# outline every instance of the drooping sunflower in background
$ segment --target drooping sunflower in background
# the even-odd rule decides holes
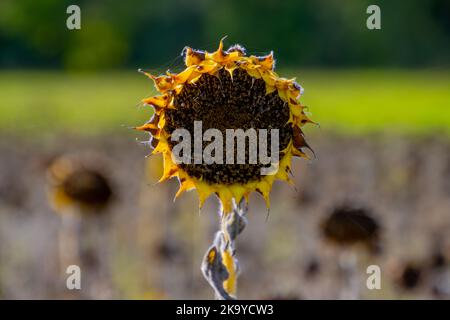
[[[74,209],[78,212],[91,214],[96,213],[102,213],[106,207],[110,204],[113,193],[111,184],[107,176],[95,167],[85,163],[81,157],[67,156],[62,156],[53,160],[47,169],[48,195],[50,203],[54,210],[60,214],[68,210]]]
[[[108,234],[97,235],[99,225],[104,224],[106,220],[97,220],[97,218],[104,217],[109,212],[116,194],[112,177],[108,173],[107,166],[103,160],[90,154],[66,154],[56,157],[48,164],[46,172],[48,201],[53,210],[60,215],[60,220],[57,238],[59,267],[62,272],[66,272],[68,265],[79,265],[88,268],[92,271],[99,272],[109,265],[109,257],[103,241],[98,241]],[[86,292],[94,292],[94,287],[88,287]],[[94,256],[94,260],[88,258]]]
[[[322,221],[321,228],[322,233],[325,239],[329,242],[339,246],[349,246],[361,244],[371,251],[376,252],[380,249],[380,239],[381,227],[378,220],[374,218],[371,210],[366,208],[347,205],[341,205],[343,206],[338,206],[332,210],[331,214]]]
[[[233,198],[238,204],[243,197],[247,200],[250,193],[255,191],[261,194],[269,207],[269,195],[273,182],[278,179],[292,183],[289,176],[292,156],[308,158],[301,148],[307,147],[301,127],[311,121],[304,112],[304,107],[298,102],[303,88],[292,79],[281,78],[274,71],[275,62],[273,52],[265,56],[247,56],[244,48],[238,45],[234,45],[224,52],[222,39],[218,49],[213,53],[197,50],[187,47],[183,50],[186,68],[178,74],[168,73],[158,76],[143,72],[154,81],[156,89],[161,94],[143,99],[143,103],[152,106],[155,111],[151,121],[135,129],[146,131],[151,134],[151,143],[154,148],[153,153],[163,153],[164,171],[161,181],[177,176],[181,185],[176,197],[188,190],[197,189],[200,201],[200,207],[209,196],[214,193],[220,198],[224,214],[231,212]],[[260,170],[264,165],[260,163],[252,164],[195,164],[175,163],[172,157],[172,150],[176,144],[171,139],[171,134],[177,129],[187,129],[194,137],[194,121],[202,121],[203,131],[212,128],[220,130],[225,137],[225,129],[279,129],[279,156],[278,171],[272,175],[261,175]]]

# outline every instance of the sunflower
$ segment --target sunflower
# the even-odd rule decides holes
[[[334,208],[330,215],[323,220],[321,225],[323,237],[330,242],[342,246],[348,246],[356,244],[361,244],[372,250],[375,252],[380,249],[380,237],[381,227],[377,219],[374,218],[370,210],[362,207],[344,205]]]
[[[108,179],[102,172],[92,165],[86,165],[81,159],[70,156],[61,156],[52,161],[47,170],[48,192],[50,203],[57,212],[63,212],[67,209],[75,208],[82,213],[102,212],[111,201],[112,195],[112,188]]]
[[[232,212],[233,200],[238,204],[243,198],[248,201],[249,194],[255,191],[263,195],[268,208],[270,205],[269,194],[275,180],[282,180],[292,184],[290,177],[291,160],[293,156],[308,158],[303,148],[310,148],[305,141],[301,127],[308,123],[313,123],[305,113],[305,107],[298,101],[303,90],[295,80],[279,77],[274,71],[275,63],[273,52],[263,56],[247,56],[245,49],[238,44],[224,51],[222,39],[217,50],[211,53],[186,47],[183,52],[186,68],[177,75],[168,71],[165,75],[156,76],[146,72],[142,72],[153,80],[159,94],[142,100],[144,104],[152,106],[154,110],[153,116],[147,123],[135,129],[149,132],[151,136],[150,144],[154,147],[153,154],[162,153],[164,162],[164,170],[161,182],[173,177],[178,177],[180,185],[176,197],[188,190],[196,189],[199,195],[199,208],[211,194],[216,194],[220,200],[224,214]],[[171,138],[173,132],[178,129],[186,129],[194,136],[194,125],[195,121],[201,121],[204,130],[215,128],[224,134],[227,129],[256,129],[279,129],[279,157],[274,174],[261,175],[261,169],[267,165],[259,163],[230,164],[178,163],[174,161],[173,150],[176,144]],[[203,141],[203,147],[208,145]]]

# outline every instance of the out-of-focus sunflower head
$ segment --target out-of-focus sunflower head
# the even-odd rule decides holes
[[[272,52],[265,56],[247,56],[245,49],[239,45],[234,45],[227,50],[223,49],[223,41],[220,41],[219,48],[211,53],[186,47],[183,52],[186,69],[176,74],[168,72],[164,75],[157,76],[144,72],[148,77],[152,79],[159,94],[142,100],[144,104],[152,106],[155,111],[151,120],[136,129],[149,132],[154,153],[162,153],[164,162],[164,172],[160,182],[176,176],[180,183],[180,188],[176,196],[191,189],[197,189],[201,207],[205,200],[214,192],[221,200],[223,211],[227,213],[231,212],[233,200],[238,203],[244,196],[247,201],[250,193],[255,191],[261,194],[269,207],[269,194],[274,180],[283,180],[291,183],[290,174],[291,160],[293,156],[308,158],[303,149],[307,147],[301,127],[307,123],[311,122],[299,100],[303,88],[292,79],[281,78],[274,71],[275,60]],[[260,161],[249,163],[247,150],[245,164],[226,164],[224,156],[223,163],[180,163],[174,160],[172,151],[178,143],[170,138],[176,129],[185,129],[194,137],[194,125],[195,121],[201,121],[203,133],[209,129],[217,129],[225,138],[227,129],[244,130],[279,129],[279,160],[276,164],[278,169],[275,174],[261,175],[261,169],[268,166]],[[208,145],[210,141],[202,141],[203,151]],[[226,143],[224,138],[222,150],[226,150]],[[195,150],[194,141],[190,142]]]
[[[69,209],[75,209],[79,212],[86,213],[99,213],[103,211],[111,201],[112,195],[112,188],[109,180],[106,176],[97,166],[82,159],[71,156],[61,156],[52,161],[47,170],[48,191],[50,203],[57,213],[62,213]]]
[[[423,283],[425,278],[427,277],[426,272],[427,271],[422,262],[416,259],[404,261],[402,260],[393,260],[389,261],[388,266],[388,273],[392,279],[395,285],[396,289],[408,291],[418,289]]]
[[[335,207],[330,215],[325,218],[321,225],[321,230],[324,237],[329,242],[342,246],[348,246],[358,244],[362,244],[372,252],[377,253],[380,248],[380,226],[378,221],[371,215],[370,210],[364,208],[347,205]]]

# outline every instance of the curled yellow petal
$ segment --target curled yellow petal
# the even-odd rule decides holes
[[[205,57],[206,55],[206,59],[209,59],[220,63],[224,61],[227,55],[223,50],[223,42],[224,38],[222,38],[219,43],[219,47],[218,48],[215,52],[211,53],[206,52]]]
[[[233,184],[230,188],[230,190],[234,199],[235,199],[236,203],[239,203],[244,195],[245,195],[246,191],[245,187],[242,185],[237,184]]]
[[[163,154],[164,164],[164,170],[163,175],[160,179],[159,182],[162,182],[173,177],[177,174],[178,170],[178,168],[174,162],[173,162],[170,154],[168,153],[170,152],[166,152]]]
[[[275,86],[277,79],[275,75],[274,75],[272,71],[263,69],[258,69],[261,75],[261,76],[266,83],[272,86]]]
[[[155,96],[143,99],[142,102],[146,104],[161,108],[167,107],[170,102],[170,96],[167,94],[162,94],[164,95]]]
[[[203,51],[195,50],[189,47],[185,47],[185,49],[183,50],[185,57],[185,65],[188,67],[200,64],[205,58],[205,54]]]
[[[268,55],[259,57],[253,56],[251,56],[251,58],[255,63],[260,65],[267,70],[273,70],[274,68],[275,61],[274,60],[273,51],[271,51]]]
[[[145,131],[149,132],[153,135],[155,135],[158,131],[159,129],[157,125],[150,123],[148,123],[141,126],[135,127],[135,129],[141,131]]]
[[[161,153],[165,153],[163,154],[169,153],[170,150],[168,145],[167,141],[164,140],[166,139],[160,139],[158,142],[157,146],[155,148],[152,153],[154,154]]]
[[[171,76],[175,84],[182,84],[188,81],[191,77],[193,72],[195,71],[196,65],[193,65],[187,68],[183,71],[177,74],[172,74]]]
[[[256,191],[262,195],[266,203],[266,207],[269,208],[270,208],[270,196],[271,184],[265,180],[262,180],[257,184]],[[267,176],[268,179],[271,176]]]
[[[275,91],[276,91],[276,87],[275,86],[271,86],[271,85],[267,83],[265,84],[266,88],[266,95],[271,93]]]
[[[287,94],[287,91],[285,90],[278,90],[278,94],[281,99],[285,102],[289,102]]]
[[[214,188],[206,183],[201,181],[194,181],[195,186],[197,190],[199,197],[199,207],[201,208],[206,200],[211,194],[215,192]]]
[[[210,60],[205,60],[196,67],[195,70],[196,71],[200,73],[207,73],[211,74],[215,72],[215,71],[219,69],[219,65],[217,62]]]
[[[259,79],[261,78],[261,76],[257,69],[248,69],[246,70],[247,72],[252,78]]]
[[[228,273],[228,277],[223,283],[224,288],[230,295],[234,296],[236,293],[236,286],[237,278],[235,260],[233,256],[230,248],[227,248],[222,254],[222,261]]]
[[[301,115],[303,108],[297,101],[293,100],[290,97],[289,102],[289,104],[290,110],[293,116],[299,117]]]
[[[179,181],[180,185],[179,189],[176,194],[175,198],[178,198],[183,192],[191,190],[195,188],[195,184],[194,184],[193,180],[186,176],[182,176],[184,177],[179,177]]]

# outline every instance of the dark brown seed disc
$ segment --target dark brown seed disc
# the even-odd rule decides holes
[[[281,100],[276,91],[267,95],[264,80],[252,78],[246,71],[238,68],[233,73],[233,77],[224,69],[219,70],[216,75],[203,74],[195,84],[189,84],[185,86],[180,94],[176,96],[174,101],[175,109],[166,110],[166,131],[170,134],[176,129],[182,128],[186,129],[191,133],[192,151],[191,155],[193,160],[194,142],[194,121],[202,121],[202,132],[212,128],[221,130],[223,138],[223,164],[179,164],[191,177],[202,178],[209,183],[230,184],[237,183],[241,184],[261,179],[260,169],[264,166],[259,160],[257,164],[249,164],[249,149],[247,140],[246,147],[246,155],[245,164],[226,164],[226,129],[241,129],[245,131],[251,128],[256,129],[268,129],[267,154],[270,155],[270,129],[279,129],[279,147],[281,151],[287,147],[292,137],[292,126],[287,123],[289,119],[289,106]],[[203,149],[212,142],[203,141]],[[178,143],[170,141],[169,144],[171,148]],[[259,140],[258,142],[258,155],[259,153]],[[280,159],[284,156],[281,152]]]
[[[66,194],[74,200],[88,206],[103,206],[107,204],[111,197],[112,191],[108,181],[103,175],[97,172],[86,169],[80,169],[69,175],[63,184],[63,188]]]
[[[325,219],[322,225],[322,230],[323,234],[326,238],[339,244],[353,244],[358,242],[366,244],[370,246],[375,245],[378,240],[380,229],[378,222],[371,215],[369,210],[362,208],[357,208],[345,206],[339,206],[334,209],[329,217]]]

